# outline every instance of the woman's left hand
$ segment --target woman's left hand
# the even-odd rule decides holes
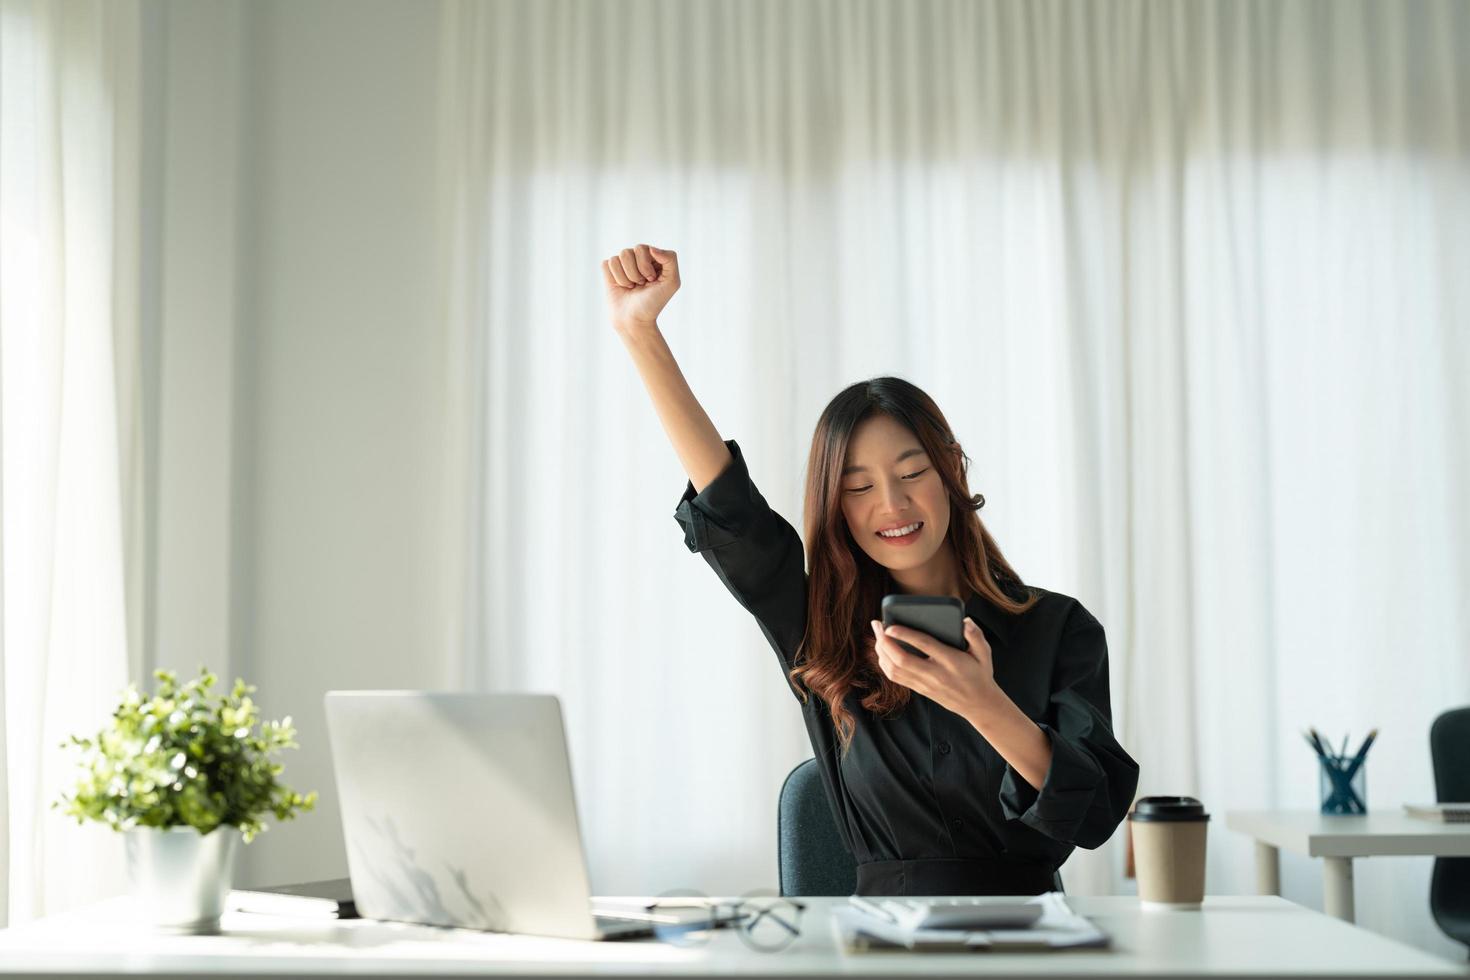
[[[925,696],[962,717],[971,718],[1000,692],[994,678],[991,648],[982,631],[970,618],[965,617],[964,628],[967,649],[961,650],[942,643],[922,631],[896,625],[884,628],[878,620],[872,621],[879,667],[890,680]],[[899,639],[928,654],[928,659],[917,656],[900,646]]]

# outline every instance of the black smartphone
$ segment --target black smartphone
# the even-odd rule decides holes
[[[925,632],[940,642],[961,650],[966,649],[963,626],[964,610],[961,600],[950,596],[930,596],[899,594],[892,594],[884,597],[881,603],[882,621],[885,628],[891,625],[905,626]],[[898,641],[906,650],[927,659],[928,655],[905,642]]]

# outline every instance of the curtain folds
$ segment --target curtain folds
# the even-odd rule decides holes
[[[597,261],[630,242],[678,249],[686,283],[662,323],[685,372],[724,436],[738,438],[768,499],[799,526],[802,467],[819,409],[845,383],[884,372],[907,376],[936,397],[974,461],[970,477],[1005,553],[1029,581],[1081,598],[1108,630],[1115,725],[1143,769],[1142,793],[1199,793],[1213,813],[1210,890],[1250,892],[1250,847],[1223,827],[1227,808],[1316,805],[1316,774],[1298,731],[1383,728],[1368,775],[1375,806],[1430,795],[1425,733],[1436,710],[1470,699],[1466,493],[1470,491],[1470,295],[1459,270],[1470,266],[1470,7],[1450,2],[665,2],[581,3],[450,3],[444,27],[445,139],[454,244],[450,299],[471,409],[466,684],[555,690],[565,698],[596,886],[613,894],[693,887],[733,893],[774,880],[774,798],[784,772],[808,751],[772,656],[753,624],[684,550],[670,516],[684,478],[601,311]],[[1384,862],[1361,870],[1360,921],[1426,947],[1442,941],[1405,895],[1424,894],[1428,863]],[[1077,852],[1063,871],[1071,892],[1123,892],[1121,834],[1097,852]],[[1319,869],[1287,863],[1287,892],[1312,901]]]
[[[59,747],[69,734],[96,731],[129,678],[129,601],[125,568],[140,543],[136,522],[142,473],[138,384],[137,248],[139,5],[133,2],[4,0],[0,7],[0,519],[0,679],[4,768],[0,776],[0,925],[29,919],[123,890],[122,851],[113,835],[63,819],[50,805],[74,775],[75,759]]]

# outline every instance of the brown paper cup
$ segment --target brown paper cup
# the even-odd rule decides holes
[[[1147,797],[1140,800],[1129,818],[1134,847],[1135,867],[1141,904],[1147,909],[1199,909],[1204,897],[1208,817],[1197,800],[1187,797]]]

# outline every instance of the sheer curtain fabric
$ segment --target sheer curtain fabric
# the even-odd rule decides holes
[[[969,479],[1006,554],[1029,581],[1081,598],[1108,630],[1115,726],[1143,769],[1142,793],[1198,793],[1215,815],[1208,884],[1220,893],[1251,891],[1250,845],[1223,829],[1227,808],[1316,805],[1316,773],[1299,731],[1383,728],[1367,774],[1375,806],[1430,796],[1426,728],[1438,709],[1470,699],[1470,526],[1461,503],[1470,492],[1470,285],[1470,8],[1461,3],[579,2],[449,4],[444,31],[445,157],[451,256],[449,307],[463,356],[469,488],[464,676],[469,687],[549,689],[564,696],[596,888],[621,894],[690,886],[725,893],[774,882],[775,795],[783,774],[809,751],[773,656],[751,621],[683,545],[671,513],[685,478],[601,309],[599,259],[640,240],[679,250],[685,285],[661,320],[673,351],[724,436],[738,438],[766,498],[799,527],[805,455],[819,410],[842,385],[877,374],[901,374],[935,395],[973,461]],[[1398,860],[1361,869],[1359,921],[1427,947],[1441,941],[1420,914],[1429,864]],[[1069,892],[1126,892],[1120,833],[1097,852],[1077,851],[1063,870]],[[1287,861],[1288,894],[1319,901],[1319,868]]]

